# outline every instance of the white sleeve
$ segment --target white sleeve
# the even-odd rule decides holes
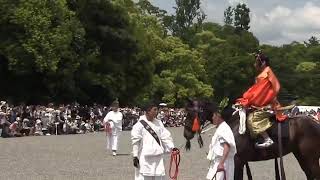
[[[161,129],[161,133],[160,137],[163,147],[164,148],[166,152],[170,152],[172,148],[174,148],[173,138],[172,138],[171,134],[164,126],[160,120],[161,127],[162,131]]]
[[[107,114],[104,119],[103,122],[104,123],[106,123],[110,118],[110,113],[107,113]]]
[[[142,138],[142,130],[143,126],[139,124],[142,124],[140,123],[136,123],[133,127],[131,131],[131,137],[133,148],[133,152],[132,150],[133,157],[138,157]]]
[[[123,113],[120,112],[121,115],[118,123],[118,127],[120,131],[122,131],[123,117]]]
[[[118,115],[118,112],[115,117],[111,119],[110,118],[107,120],[112,121],[113,121],[115,125],[115,127],[121,131],[122,131],[122,127],[123,115],[120,111]]]
[[[221,136],[221,137],[218,138],[218,141],[221,145],[225,143],[229,144],[225,138]]]

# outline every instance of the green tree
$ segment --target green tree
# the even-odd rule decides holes
[[[144,14],[153,15],[159,18],[161,18],[167,15],[167,11],[163,10],[158,7],[155,6],[151,4],[149,0],[140,0],[135,4],[138,6],[139,10],[143,11],[140,13]]]
[[[296,68],[296,72],[294,72],[298,75],[295,82],[299,85],[297,86],[296,87],[296,91],[299,96],[299,102],[304,105],[319,105],[320,96],[318,93],[314,93],[320,91],[319,82],[320,84],[320,74],[319,65],[313,62],[303,62],[299,64],[298,64]]]
[[[312,105],[318,105],[320,98],[317,92],[320,90],[319,82],[320,78],[317,57],[320,57],[318,51],[317,46],[309,47],[304,45],[298,42],[294,42],[289,44],[283,45],[282,47],[262,46],[263,51],[270,57],[272,67],[274,71],[277,75],[281,84],[281,88],[279,97],[280,101],[286,104],[293,100],[297,98],[299,104]]]
[[[65,0],[50,1],[48,0],[30,0],[12,1],[2,0],[0,6],[0,8],[3,15],[0,21],[1,31],[0,53],[6,61],[8,70],[6,75],[10,80],[9,91],[3,96],[13,97],[17,100],[34,101],[40,100],[45,101],[55,98],[59,99],[63,91],[68,95],[68,90],[74,90],[73,82],[66,82],[65,79],[72,79],[73,72],[79,67],[78,56],[78,51],[84,34],[84,30],[73,12],[68,9]],[[55,81],[60,78],[63,81]],[[19,90],[24,88],[24,91]]]
[[[235,26],[237,31],[239,31],[246,30],[246,31],[250,29],[250,25],[249,27],[250,21],[250,15],[249,17],[250,9],[245,5],[247,4],[243,4],[239,3],[234,9],[234,26]]]
[[[231,26],[222,26],[212,23],[205,23],[203,26],[204,31],[195,35],[196,48],[202,53],[202,57],[206,60],[205,66],[208,73],[208,78],[212,87],[215,89],[215,99],[220,100],[227,95],[232,100],[242,95],[242,94],[254,81],[254,68],[253,70],[254,57],[250,54],[258,49],[259,43],[257,39],[250,32],[244,31],[239,34],[234,34],[235,28]]]
[[[141,43],[136,30],[137,27],[134,21],[130,18],[129,13],[134,13],[135,9],[134,4],[130,1],[89,0],[78,0],[75,4],[71,4],[84,27],[86,32],[85,39],[86,39],[84,58],[81,64],[79,71],[77,71],[79,84],[87,95],[97,102],[102,101],[107,102],[116,97],[121,97],[120,100],[123,104],[131,102],[143,87],[151,82],[152,72],[152,63],[149,55],[145,53],[143,48],[145,44]]]
[[[162,27],[163,29],[163,35],[167,35],[168,33],[173,31],[172,27],[174,20],[174,15],[168,15],[167,11],[164,10],[151,4],[148,0],[140,0],[136,3],[138,10],[141,12],[138,14],[141,14],[149,18],[152,17],[156,17],[157,20]]]
[[[316,46],[312,46],[308,47],[305,55],[306,57],[307,58],[311,60],[313,61],[311,62],[315,62],[320,63],[320,45]]]
[[[191,50],[188,45],[182,43],[178,38],[172,37],[168,37],[164,39],[162,48],[158,52],[155,64],[156,66],[156,74],[154,78],[153,90],[153,94],[160,96],[160,99],[173,105],[181,105],[188,97],[192,97],[207,98],[212,97],[213,93],[212,87],[206,83],[207,77],[204,65],[205,62],[202,58],[200,53],[195,50]]]
[[[307,41],[309,42],[304,42],[304,43],[307,47],[318,46],[320,44],[318,38],[314,37],[316,36],[311,36],[313,37],[309,37],[311,38]]]
[[[303,62],[299,64],[298,64],[296,68],[296,71],[302,73],[310,72],[311,71],[315,70],[315,69],[317,66],[317,64],[313,62]]]
[[[194,34],[199,31],[199,29],[206,16],[200,7],[201,1],[199,0],[175,0],[176,4],[175,11],[176,13],[174,17],[174,21],[172,23],[172,30],[173,35],[179,37],[185,42],[190,42],[193,35]]]
[[[233,23],[233,11],[234,11],[232,7],[231,6],[227,6],[229,7],[224,11],[224,21],[225,25],[232,25]]]

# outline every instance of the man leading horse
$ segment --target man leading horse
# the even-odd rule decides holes
[[[221,113],[225,120],[232,130],[235,138],[237,152],[235,156],[235,163],[234,180],[243,180],[243,169],[245,164],[248,168],[248,162],[268,160],[278,158],[280,155],[278,148],[282,149],[283,155],[293,153],[308,180],[320,180],[320,168],[319,164],[320,152],[320,123],[312,117],[306,116],[294,116],[281,123],[286,125],[288,131],[286,138],[278,138],[276,134],[267,134],[266,131],[270,132],[276,128],[280,121],[287,118],[278,111],[280,106],[276,98],[280,88],[279,82],[275,78],[275,76],[272,72],[267,58],[260,52],[256,57],[256,66],[260,67],[258,78],[256,84],[247,91],[243,97],[237,100],[238,104],[245,107],[246,110],[254,110],[251,112],[249,111],[249,119],[247,123],[249,127],[249,132],[239,133],[240,121],[240,113],[236,113],[230,106],[224,109]],[[193,126],[198,118],[202,128],[206,121],[211,121],[214,110],[217,103],[212,102],[198,101],[189,101],[186,107],[187,116],[185,121],[184,136],[187,139],[186,148],[190,148],[190,141],[198,131],[193,131]],[[270,117],[265,110],[269,108],[268,105],[276,112],[277,121],[270,122]],[[257,143],[253,140],[252,135],[261,135],[264,139],[263,143]],[[282,139],[282,143],[274,143],[272,139]],[[257,119],[250,120],[251,116]],[[273,123],[275,126],[270,127]],[[247,179],[253,179],[251,177]]]

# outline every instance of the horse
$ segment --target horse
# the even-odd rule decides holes
[[[320,168],[319,164],[320,152],[320,123],[311,117],[307,116],[296,116],[294,117],[289,117],[286,121],[288,134],[287,138],[282,138],[282,144],[283,156],[292,153],[298,161],[308,180],[320,180]],[[234,113],[234,109],[232,107],[228,106],[221,112],[222,116],[226,122],[231,128],[235,137],[237,152],[234,159],[235,161],[235,173],[234,180],[243,180],[243,169],[245,164],[247,170],[248,178],[252,179],[250,169],[248,173],[248,162],[260,161],[278,158],[280,154],[278,150],[279,144],[276,142],[270,147],[263,149],[257,149],[255,146],[255,140],[253,140],[248,131],[244,134],[239,134],[239,120],[240,118],[238,113]],[[195,132],[192,131],[192,125],[195,117],[199,117],[202,127],[207,121],[211,121],[213,113],[218,111],[217,105],[213,102],[195,101],[189,101],[186,106],[187,115],[185,120],[184,133],[184,137],[187,139],[186,146],[187,151],[191,149],[190,141],[194,136]],[[270,134],[271,138],[275,140],[278,136]],[[279,179],[279,175],[276,171],[276,178]],[[276,119],[273,123],[277,127]],[[278,164],[275,160],[276,170]],[[203,141],[200,145],[200,148],[203,144]],[[269,132],[272,127],[267,131]],[[200,134],[201,130],[197,133]]]

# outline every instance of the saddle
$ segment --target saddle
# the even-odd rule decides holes
[[[270,113],[270,117],[269,118],[272,123],[273,121],[273,126],[268,129],[267,132],[271,131],[271,134],[277,134],[278,128],[278,123],[281,123],[282,127],[282,131],[283,137],[289,137],[288,122],[289,117],[287,117],[285,121],[282,121],[280,122],[277,120],[275,111],[272,110],[271,106],[260,107],[256,107],[252,106],[252,107],[246,110],[244,108],[237,106],[234,105],[233,107],[236,111],[233,114],[237,113],[238,111],[240,119],[239,132],[241,134],[245,134],[246,130],[246,123],[248,115],[253,112],[257,110],[261,110]],[[288,111],[294,108],[296,106],[294,105],[288,105],[290,106],[285,106],[277,109],[277,111],[284,112],[284,111]]]

